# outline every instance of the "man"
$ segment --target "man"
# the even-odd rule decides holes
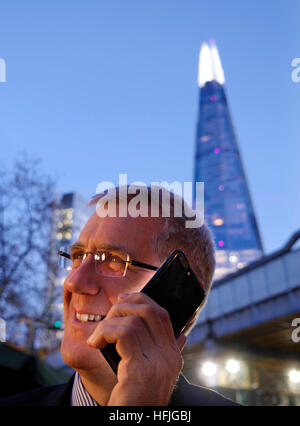
[[[64,283],[63,295],[64,303],[64,337],[62,342],[61,351],[64,362],[77,372],[68,384],[34,391],[2,401],[2,405],[109,405],[113,406],[178,405],[238,405],[213,391],[190,385],[180,373],[183,365],[181,353],[187,338],[181,334],[176,341],[168,313],[151,299],[140,291],[154,274],[153,266],[159,267],[175,249],[182,249],[186,254],[202,286],[208,291],[211,284],[215,265],[214,248],[210,232],[205,225],[197,229],[185,229],[184,218],[171,217],[174,210],[174,198],[171,194],[172,211],[170,218],[158,217],[132,217],[128,214],[124,217],[99,217],[96,210],[91,216],[71,250],[72,268]],[[116,343],[116,348],[121,358],[116,376],[99,350],[108,343]],[[143,267],[135,266],[138,261]]]

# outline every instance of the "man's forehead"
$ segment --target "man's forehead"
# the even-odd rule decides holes
[[[100,246],[111,245],[123,247],[133,250],[137,249],[141,250],[143,245],[151,242],[152,237],[160,231],[164,223],[161,218],[147,218],[139,217],[135,218],[129,217],[110,217],[100,218],[95,211],[81,231],[78,241],[83,245],[88,246]]]

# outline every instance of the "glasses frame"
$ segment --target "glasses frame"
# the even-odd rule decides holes
[[[126,264],[124,272],[122,276],[111,276],[111,277],[116,278],[118,278],[125,277],[127,271],[128,265],[136,266],[145,269],[156,271],[160,268],[158,267],[138,261],[134,260],[128,260],[130,259],[126,260],[120,260],[121,262]],[[90,254],[93,255],[95,263],[95,269],[97,274],[102,276],[107,276],[98,272],[97,273],[96,266],[96,255],[99,255],[99,252],[91,252],[87,251],[82,253],[86,256]],[[66,258],[70,260],[71,260],[71,255],[59,249],[58,254],[58,255]]]

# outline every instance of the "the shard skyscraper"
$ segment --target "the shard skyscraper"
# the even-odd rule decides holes
[[[250,195],[233,126],[224,88],[225,80],[221,62],[216,45],[212,40],[209,44],[203,43],[200,50],[198,79],[199,89],[199,106],[196,142],[195,171],[194,178],[195,182],[204,182],[205,206],[204,204],[205,221],[211,228],[214,234],[217,248],[217,267],[214,279],[218,279],[229,273],[233,272],[262,256],[263,250],[258,228]]]

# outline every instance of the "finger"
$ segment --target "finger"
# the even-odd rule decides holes
[[[125,317],[115,317],[101,321],[87,341],[90,346],[97,348],[103,348],[107,343],[111,343],[116,342],[116,333],[118,328],[122,329],[122,336],[125,336],[125,332],[126,326],[128,329],[128,334],[134,332],[136,336],[140,343],[140,346],[144,352],[148,346],[154,343],[148,331],[143,322],[139,317],[135,316],[127,316]],[[109,334],[111,331],[111,335]]]
[[[110,310],[106,318],[107,319],[118,316],[130,316],[134,315],[139,317],[143,321],[144,325],[147,329],[149,334],[156,345],[160,347],[170,344],[176,345],[175,337],[174,334],[167,311],[160,307],[153,301],[150,302],[146,299],[138,299],[138,303],[133,303],[132,302],[132,298],[134,302],[137,300],[131,294],[127,299],[120,302],[115,303]],[[147,303],[140,303],[145,302]]]
[[[88,345],[94,348],[102,349],[107,343],[116,343],[116,347],[117,351],[123,360],[133,359],[131,358],[149,359],[147,355],[147,346],[141,340],[139,337],[136,326],[130,325],[128,321],[124,325],[124,321],[120,321],[120,317],[113,320],[107,321],[107,324],[103,321],[101,324],[101,328],[98,335],[92,335],[87,341]]]
[[[166,309],[165,309],[158,304],[151,298],[147,295],[143,293],[133,293],[129,294],[123,294],[119,295],[119,303],[123,304],[126,303],[126,304],[131,303],[144,306],[138,311],[142,316],[143,320],[146,322],[151,334],[155,340],[156,337],[157,342],[160,340],[162,344],[165,344],[167,341],[176,344],[173,327],[171,323],[170,317]]]

